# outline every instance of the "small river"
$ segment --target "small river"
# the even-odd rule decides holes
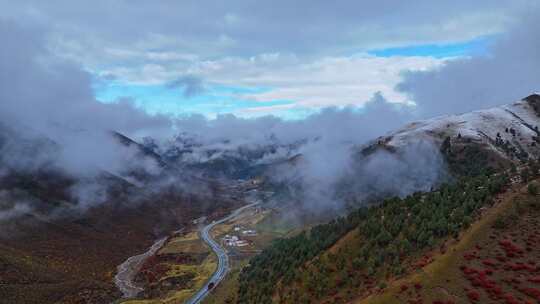
[[[115,276],[114,281],[117,287],[122,293],[124,298],[131,298],[136,297],[138,293],[142,292],[144,289],[141,287],[136,285],[134,281],[136,275],[142,266],[145,260],[156,253],[164,244],[168,237],[166,237],[156,241],[149,249],[149,250],[141,254],[133,256],[127,259],[127,260],[117,267],[117,273]]]

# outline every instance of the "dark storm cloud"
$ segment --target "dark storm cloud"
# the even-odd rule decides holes
[[[540,27],[538,23],[540,16],[540,6],[524,15],[522,20],[500,38],[488,55],[455,60],[438,69],[427,71],[407,73],[403,82],[397,87],[408,94],[417,103],[417,107],[422,116],[427,117],[435,115],[466,112],[512,102],[520,99],[535,91],[540,91],[540,80],[539,76],[540,66]]]

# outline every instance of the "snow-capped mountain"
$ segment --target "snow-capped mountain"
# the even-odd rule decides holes
[[[475,111],[458,115],[445,115],[426,120],[411,123],[399,130],[377,139],[376,144],[390,149],[397,148],[407,145],[412,141],[424,139],[442,145],[447,138],[456,143],[477,145],[502,158],[513,161],[520,160],[525,160],[530,157],[538,158],[540,154],[539,146],[540,142],[540,95],[534,94],[516,102],[488,109]]]

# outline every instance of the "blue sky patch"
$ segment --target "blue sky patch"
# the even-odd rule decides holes
[[[380,57],[405,56],[419,56],[439,58],[481,55],[485,55],[488,51],[488,49],[493,40],[493,36],[485,36],[480,38],[465,42],[450,44],[434,44],[410,46],[373,50],[368,52],[369,54]]]
[[[166,85],[147,85],[125,84],[117,82],[95,82],[94,88],[97,99],[105,103],[110,103],[122,98],[130,98],[139,107],[151,114],[168,114],[177,115],[197,113],[212,117],[220,114],[233,113],[241,113],[243,110],[261,107],[269,107],[293,104],[293,101],[283,100],[259,101],[243,98],[242,95],[263,93],[271,90],[270,88],[258,87],[233,87],[217,85],[207,87],[202,94],[189,97],[185,96],[182,88],[171,88]],[[261,116],[256,112],[245,112],[245,116]]]

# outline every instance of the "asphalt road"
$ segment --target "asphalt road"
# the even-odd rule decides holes
[[[200,233],[201,238],[208,244],[218,257],[218,267],[212,276],[198,292],[190,299],[185,302],[187,304],[199,304],[210,292],[208,286],[212,283],[216,286],[224,279],[229,269],[229,259],[226,250],[217,242],[211,237],[210,232],[215,226],[225,222],[237,216],[246,209],[258,204],[260,203],[256,202],[242,207],[236,210],[226,217],[211,223],[203,228]]]

